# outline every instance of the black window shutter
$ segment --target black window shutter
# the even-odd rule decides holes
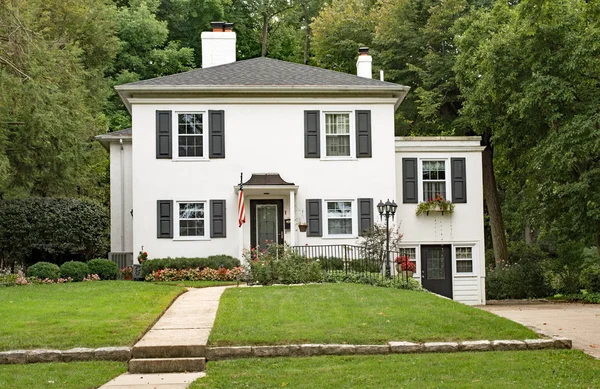
[[[172,111],[156,111],[156,159],[172,159]]]
[[[466,158],[451,158],[451,174],[452,196],[452,202],[457,203],[467,203],[466,184]]]
[[[210,216],[211,220],[210,229],[210,238],[226,238],[226,200],[210,200]]]
[[[417,165],[417,158],[402,158],[402,165],[403,187],[403,203],[418,203],[418,188]]]
[[[359,158],[372,157],[371,125],[371,110],[357,110],[356,113],[356,157]]]
[[[304,111],[304,115],[305,137],[304,141],[305,151],[305,158],[320,158],[320,111]]]
[[[370,229],[373,224],[374,220],[373,209],[373,198],[359,198],[358,201],[359,232],[359,236],[366,230]]]
[[[209,145],[208,143],[209,150],[209,158],[225,158],[225,149],[224,126],[224,110],[215,110],[217,111],[209,110]]]
[[[173,238],[173,200],[157,200],[157,238]]]
[[[307,222],[308,226],[307,232],[307,236],[312,237],[322,237],[322,230],[321,209],[322,199],[306,199]]]

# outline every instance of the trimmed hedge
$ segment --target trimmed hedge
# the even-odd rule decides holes
[[[62,278],[66,278],[71,277],[75,281],[82,281],[90,272],[89,266],[85,263],[77,261],[71,261],[63,263],[60,268],[60,273]]]
[[[55,264],[47,262],[39,262],[27,268],[27,276],[32,277],[36,277],[40,279],[49,279],[55,281],[59,278],[60,274],[60,268]]]
[[[102,258],[98,258],[96,259],[90,260],[87,264],[89,268],[89,274],[97,274],[101,280],[115,280],[119,275],[119,270],[118,265],[114,262],[110,260]]]
[[[240,261],[236,258],[226,255],[216,255],[205,258],[186,258],[182,257],[174,258],[161,258],[143,261],[141,269],[143,278],[155,271],[162,270],[167,268],[172,269],[185,269],[206,268],[217,269],[222,268],[231,269],[240,266]]]
[[[83,199],[57,198],[29,198],[25,199],[0,200],[0,248],[6,261],[23,265],[30,265],[40,260],[60,264],[73,259],[83,260],[105,255],[108,248],[109,222],[109,215],[106,208],[95,202]]]

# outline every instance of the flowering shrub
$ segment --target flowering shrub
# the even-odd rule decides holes
[[[132,266],[127,266],[127,267],[120,269],[120,273],[122,277],[131,276],[133,272],[133,270]]]
[[[97,274],[89,274],[82,280],[85,282],[100,281],[101,279],[99,275]]]
[[[310,258],[296,254],[283,245],[272,244],[268,244],[265,249],[258,247],[249,250],[245,250],[243,254],[250,267],[250,274],[253,281],[263,285],[269,285],[275,283],[290,284],[312,282],[322,282],[324,275],[319,259]]]
[[[431,211],[441,211],[449,214],[453,213],[455,205],[450,201],[445,199],[437,192],[434,198],[430,198],[425,202],[420,202],[417,207],[416,214],[419,215],[423,213],[427,214]]]
[[[244,278],[246,270],[242,267],[235,267],[231,269],[222,268],[214,269],[206,267],[202,269],[198,268],[190,269],[161,269],[153,272],[145,277],[145,281],[226,281],[232,281]]]
[[[402,271],[406,271],[415,272],[416,270],[416,265],[415,263],[411,261],[409,256],[400,256],[396,257],[395,261],[400,267]]]

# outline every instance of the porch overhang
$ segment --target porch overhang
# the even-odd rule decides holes
[[[251,178],[242,184],[244,189],[244,193],[248,196],[259,195],[288,195],[292,192],[297,194],[298,186],[293,183],[283,180],[279,174],[275,173],[258,174],[252,174]],[[239,185],[235,185],[234,190],[237,194],[239,191]]]

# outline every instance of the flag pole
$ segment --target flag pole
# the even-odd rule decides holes
[[[246,265],[245,260],[243,255],[244,249],[244,230],[242,227],[241,229],[242,225],[240,222],[239,227],[239,252],[240,260],[243,265]],[[242,196],[242,201],[244,201],[243,198],[243,172],[240,173],[240,178],[239,189],[240,193],[238,193],[238,222],[239,224],[240,216],[240,207],[243,207],[243,202],[241,205],[240,202],[240,196]]]

